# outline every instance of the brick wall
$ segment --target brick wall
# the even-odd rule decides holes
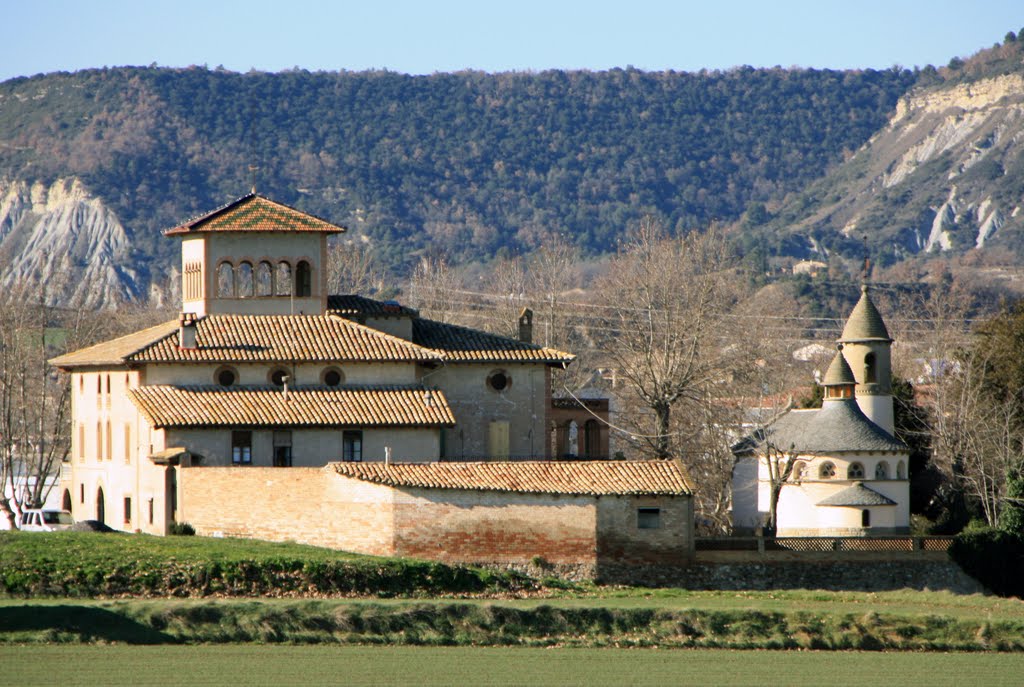
[[[692,505],[689,497],[593,497],[463,490],[388,487],[339,476],[329,467],[319,468],[201,467],[179,469],[179,519],[194,526],[199,535],[244,537],[276,541],[291,541],[373,555],[395,555],[459,563],[522,565],[539,558],[557,570],[586,570],[592,576],[603,560],[628,566],[642,564],[677,565],[688,560],[692,550]],[[637,529],[637,507],[658,507],[661,519],[659,529]]]
[[[454,562],[493,563],[518,563],[540,557],[555,565],[593,565],[597,555],[596,524],[597,510],[594,498],[482,491],[402,489],[396,497],[395,506],[396,553],[405,556],[435,559]]]
[[[180,469],[180,518],[194,526],[199,535],[253,538],[274,541],[290,541],[376,555],[392,555],[394,550],[392,539],[392,490],[386,487],[342,478],[328,468],[274,468],[242,467],[220,468],[201,467]]]

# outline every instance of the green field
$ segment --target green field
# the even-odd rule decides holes
[[[868,687],[961,685],[968,682],[989,687],[1020,685],[1024,674],[1024,654],[952,654],[832,652],[759,652],[719,650],[632,650],[283,646],[194,646],[180,647],[48,646],[0,647],[4,684],[119,685],[308,685],[312,684],[385,685],[723,685],[854,685]]]

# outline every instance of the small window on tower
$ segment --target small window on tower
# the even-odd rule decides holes
[[[876,359],[875,354],[872,352],[866,355],[864,361],[864,383],[868,384],[877,382]]]

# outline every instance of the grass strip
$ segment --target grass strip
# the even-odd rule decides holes
[[[193,537],[165,537],[112,533],[72,532],[44,533],[0,532],[0,595],[27,597],[165,596],[203,597],[208,596],[426,595],[468,593],[500,593],[534,588],[537,583],[523,575],[426,561],[356,555],[317,547],[246,540]]]
[[[326,600],[246,601],[227,599],[181,602],[162,600],[113,601],[77,604],[73,602],[42,604],[8,602],[0,607],[0,643],[257,644],[347,644],[409,646],[469,646],[619,648],[681,648],[906,651],[981,651],[1018,652],[1024,650],[1024,619],[991,620],[940,615],[907,615],[869,612],[860,613],[767,612],[755,609],[715,610],[690,609],[571,607],[552,605],[517,607],[495,603],[429,602],[382,603]]]

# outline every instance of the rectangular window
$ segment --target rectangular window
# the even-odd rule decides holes
[[[362,431],[345,431],[343,434],[343,454],[342,459],[346,462],[362,462]]]
[[[80,485],[80,503],[84,504],[84,483]]]
[[[276,467],[290,467],[292,464],[292,431],[275,431],[273,434],[274,455],[273,464]]]
[[[124,499],[124,522],[129,525],[131,522],[132,500],[130,496],[126,496]]]
[[[126,464],[131,464],[131,429],[130,424],[124,424],[124,460]]]
[[[154,522],[154,499],[149,497],[148,502],[148,521],[151,526]]]
[[[84,423],[79,423],[78,428],[78,457],[80,461],[84,461],[86,449],[86,435]]]
[[[232,431],[232,463],[238,465],[251,464],[252,460],[252,431]]]
[[[639,508],[637,511],[637,529],[660,529],[660,508]]]

